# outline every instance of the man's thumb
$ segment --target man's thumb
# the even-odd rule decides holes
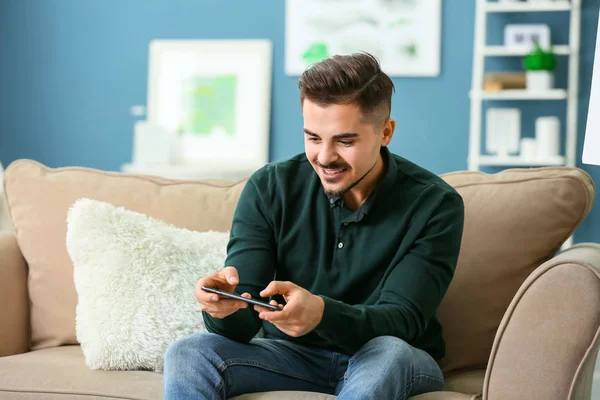
[[[225,268],[224,267],[223,273],[227,282],[231,285],[236,285],[240,282],[239,281],[238,273],[235,267],[229,266]]]
[[[263,291],[258,294],[262,297],[268,297],[272,296],[276,294],[282,294],[284,295],[289,293],[289,291],[293,289],[295,285],[290,282],[286,281],[285,282],[281,281],[272,281]]]

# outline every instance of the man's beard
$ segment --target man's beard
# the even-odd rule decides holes
[[[329,197],[336,197],[344,195],[357,185],[373,170],[377,163],[377,159],[372,167],[364,174],[358,179],[346,187],[340,190],[329,190],[325,189],[325,194]],[[331,164],[327,166],[320,164],[317,159],[316,165],[322,168],[327,169],[337,169],[342,168],[350,170],[352,168],[348,165],[339,165]]]

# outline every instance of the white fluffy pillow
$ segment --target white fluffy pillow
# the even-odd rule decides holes
[[[196,232],[178,228],[142,214],[90,199],[80,199],[70,208],[67,219],[67,250],[74,264],[74,281],[78,296],[76,312],[76,333],[84,354],[86,364],[90,369],[124,370],[146,369],[162,372],[165,349],[175,340],[199,331],[206,331],[199,306],[194,297],[195,284],[200,277],[220,270],[223,266],[229,234],[225,232]]]

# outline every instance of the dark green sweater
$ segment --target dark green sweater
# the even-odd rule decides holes
[[[278,330],[273,324],[259,319],[253,308],[243,309],[224,319],[216,319],[203,312],[205,324],[208,330],[242,342],[250,341],[263,326],[266,337],[281,338],[351,355],[372,338],[384,335],[396,336],[428,352],[436,359],[443,358],[445,351],[441,325],[435,317],[435,312],[446,292],[455,270],[462,236],[464,212],[463,201],[456,191],[438,176],[383,148],[382,153],[386,167],[385,176],[361,207],[354,212],[344,207],[343,198],[328,198],[314,169],[302,153],[288,160],[267,165],[253,174],[243,190],[234,215],[225,265],[236,266],[241,279],[236,293],[249,292],[254,297],[273,280],[290,281],[323,298],[325,305],[322,321],[314,330],[301,337],[291,337]]]

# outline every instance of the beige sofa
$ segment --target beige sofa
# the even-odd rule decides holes
[[[442,176],[463,195],[466,207],[464,240],[455,277],[438,312],[447,342],[447,355],[440,363],[446,379],[446,391],[416,396],[414,400],[520,399],[589,399],[600,329],[600,245],[582,243],[560,253],[561,244],[570,236],[590,210],[595,193],[592,181],[583,170],[567,168],[509,169],[501,173],[455,172]],[[116,399],[160,399],[162,395],[162,374],[145,371],[101,371],[88,369],[76,337],[75,321],[77,297],[73,281],[73,267],[67,254],[65,242],[67,210],[77,198],[85,197],[105,201],[156,217],[180,227],[197,230],[228,230],[234,209],[244,182],[195,181],[176,181],[155,177],[104,172],[85,168],[50,169],[31,160],[20,160],[7,167],[4,186],[15,233],[0,235],[0,399]],[[239,399],[326,399],[332,396],[297,392],[274,392],[240,396]]]

